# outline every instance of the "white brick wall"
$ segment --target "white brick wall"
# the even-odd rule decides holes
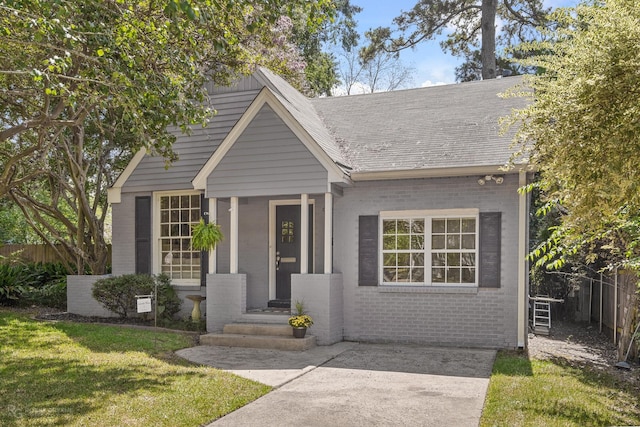
[[[304,301],[305,311],[313,318],[314,323],[309,332],[317,337],[318,344],[327,345],[341,341],[343,337],[343,310],[342,297],[343,291],[341,274],[293,274],[292,279],[292,310],[295,311],[295,301]]]
[[[484,186],[479,186],[475,177],[359,182],[344,191],[344,198],[336,197],[334,209],[334,272],[342,272],[344,281],[344,338],[348,340],[415,342],[442,345],[504,348],[517,346],[517,263],[518,211],[517,176],[507,175],[502,186],[491,182]],[[390,292],[377,287],[358,287],[358,215],[376,215],[383,210],[432,209],[450,209],[455,208],[477,208],[481,211],[502,211],[501,289],[475,289],[470,293],[452,293],[420,288],[391,289],[400,292]]]
[[[230,323],[239,318],[242,314],[246,313],[246,299],[247,295],[246,274],[214,274],[212,275],[207,275],[206,300],[206,305],[207,315],[206,319],[207,331],[211,333],[216,332],[221,332],[225,324]]]
[[[92,294],[93,284],[98,280],[102,278],[109,277],[109,275],[105,275],[101,276],[97,275],[94,276],[90,275],[69,275],[67,278],[67,311],[70,313],[84,316],[117,317],[116,314],[104,308],[99,302],[94,299]]]

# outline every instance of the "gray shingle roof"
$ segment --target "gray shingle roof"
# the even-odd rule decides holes
[[[343,157],[353,170],[362,172],[502,165],[509,160],[512,135],[500,136],[499,118],[507,115],[515,108],[520,108],[526,104],[522,98],[501,98],[497,95],[522,81],[518,76],[484,81],[371,94],[311,99],[312,104],[334,137]]]

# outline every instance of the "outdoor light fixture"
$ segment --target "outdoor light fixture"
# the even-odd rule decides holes
[[[502,184],[504,181],[504,176],[499,176],[487,175],[478,179],[478,184],[482,186],[487,182],[493,180],[498,185]]]

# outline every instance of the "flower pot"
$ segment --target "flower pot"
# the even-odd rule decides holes
[[[293,336],[296,338],[304,338],[306,333],[307,328],[305,327],[293,327]]]

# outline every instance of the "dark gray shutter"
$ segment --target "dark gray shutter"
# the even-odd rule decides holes
[[[201,255],[201,267],[200,282],[201,286],[206,286],[206,275],[208,272],[208,259],[209,255],[208,251],[202,251],[200,257]],[[203,192],[200,199],[201,209],[201,216],[204,220],[205,223],[209,224],[209,214],[208,201],[205,197]]]
[[[501,212],[484,212],[479,214],[479,287],[486,288],[500,288],[501,252]]]
[[[138,274],[151,274],[151,196],[140,196],[135,198],[135,272]]]
[[[359,268],[358,281],[359,286],[378,286],[378,215],[371,215],[369,216],[359,216],[359,250],[358,255],[359,259],[358,264]]]

